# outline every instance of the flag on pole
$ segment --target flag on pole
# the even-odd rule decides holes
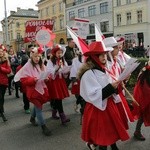
[[[88,46],[77,34],[73,31],[70,27],[66,26],[67,28],[67,30],[75,43],[79,49],[82,54],[84,54],[84,53],[89,51]]]
[[[102,33],[100,29],[96,23],[95,25],[95,33],[96,41],[102,41],[105,37]]]

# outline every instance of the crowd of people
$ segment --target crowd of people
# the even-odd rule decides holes
[[[62,125],[66,125],[70,121],[65,112],[63,105],[63,101],[65,98],[70,96],[69,91],[71,86],[71,93],[75,95],[76,100],[75,105],[75,111],[79,112],[80,107],[82,131],[81,137],[86,144],[89,150],[96,150],[96,146],[101,150],[107,150],[108,145],[113,150],[119,150],[119,149],[116,143],[119,140],[124,141],[130,138],[128,131],[129,128],[128,123],[138,120],[134,134],[134,137],[139,140],[145,140],[145,138],[141,132],[141,127],[144,122],[145,126],[150,126],[149,112],[150,110],[149,95],[150,79],[149,75],[150,69],[150,62],[148,62],[139,75],[137,83],[134,89],[134,96],[139,104],[138,106],[133,102],[133,110],[130,110],[126,99],[126,95],[123,86],[129,78],[129,76],[123,81],[119,81],[118,78],[124,69],[128,61],[131,57],[123,51],[124,38],[118,38],[110,37],[104,39],[101,41],[94,41],[89,44],[87,50],[81,51],[76,47],[75,43],[72,39],[68,40],[68,46],[64,49],[61,45],[55,44],[46,54],[43,48],[30,45],[29,44],[28,51],[24,50],[16,54],[16,53],[12,48],[7,51],[2,45],[0,48],[0,114],[4,122],[8,120],[4,114],[4,100],[7,87],[10,96],[12,93],[12,84],[14,85],[16,98],[20,98],[20,91],[22,95],[23,100],[25,113],[31,114],[30,121],[33,126],[40,126],[44,135],[49,136],[51,135],[51,131],[47,126],[42,111],[43,104],[49,102],[52,109],[52,118],[57,120],[60,119]],[[34,105],[32,111],[30,107],[30,102]]]

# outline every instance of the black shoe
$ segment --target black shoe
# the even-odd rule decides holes
[[[117,143],[115,143],[111,145],[111,150],[119,150],[116,144]]]
[[[19,94],[16,94],[16,98],[20,98]]]
[[[9,95],[12,95],[11,91],[9,91]]]
[[[2,120],[5,122],[7,121],[7,118],[5,117],[3,113],[1,113]]]
[[[51,135],[51,131],[45,126],[47,125],[43,125],[41,126],[42,128],[43,134],[47,136],[50,136]]]
[[[99,150],[107,150],[107,146],[99,146]]]
[[[134,133],[134,138],[138,139],[137,140],[143,141],[147,140],[145,138],[141,133],[142,132],[136,131]]]
[[[30,121],[33,126],[38,126],[38,124],[35,119],[35,118],[31,116]]]

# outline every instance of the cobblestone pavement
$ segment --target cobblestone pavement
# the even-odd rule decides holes
[[[81,140],[80,135],[81,130],[80,119],[80,114],[75,113],[73,108],[75,100],[74,96],[72,96],[64,101],[64,109],[66,114],[70,117],[71,121],[70,123],[69,123],[65,126],[61,125],[60,120],[52,120],[51,117],[51,112],[49,103],[45,104],[43,108],[43,113],[48,127],[52,132],[52,136],[48,137],[45,137],[41,132],[41,131],[40,127],[33,127],[29,122],[30,115],[24,113],[23,107],[22,98],[16,99],[14,95],[10,96],[6,93],[5,104],[5,113],[8,119],[9,120],[5,123],[0,119],[0,150],[88,150],[83,141]],[[119,150],[150,150],[150,128],[142,126],[142,132],[146,138],[146,141],[142,142],[141,141],[137,141],[132,137],[134,130],[136,121],[135,123],[130,123],[130,128],[129,132],[131,136],[131,139],[125,142],[120,142],[119,140],[118,144]],[[31,108],[33,107],[31,104]],[[110,148],[107,149],[110,150]]]

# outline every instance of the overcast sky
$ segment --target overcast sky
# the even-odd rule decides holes
[[[39,0],[4,0],[0,0],[0,21],[4,19],[5,17],[4,1],[6,1],[6,5],[7,15],[8,16],[10,15],[10,11],[17,11],[17,7],[21,7],[19,8],[24,9],[32,8],[36,10],[37,10],[37,7],[35,6]],[[1,22],[0,25],[0,31],[2,30],[1,26]]]

